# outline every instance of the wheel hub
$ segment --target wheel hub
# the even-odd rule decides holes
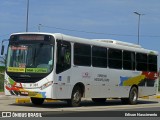
[[[80,98],[81,97],[79,92],[77,91],[74,95],[73,101],[75,102],[79,102]]]

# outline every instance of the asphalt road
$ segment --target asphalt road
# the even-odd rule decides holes
[[[121,117],[125,116],[126,113],[133,113],[137,112],[142,113],[144,112],[148,114],[157,114],[157,116],[160,116],[160,99],[139,99],[138,104],[136,105],[126,105],[122,104],[120,100],[107,100],[107,102],[103,104],[97,104],[93,102],[90,100],[85,100],[81,103],[81,107],[68,107],[68,106],[65,102],[61,102],[45,103],[41,106],[35,106],[31,103],[23,103],[19,104],[15,103],[15,97],[4,97],[0,96],[0,111],[12,111],[22,112],[38,112],[42,113],[42,116],[48,117],[46,116],[58,117]]]

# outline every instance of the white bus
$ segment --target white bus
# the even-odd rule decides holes
[[[52,34],[52,33],[28,32],[30,33],[15,33],[10,36],[7,56],[7,60],[5,76],[5,94],[10,95],[29,96],[33,104],[38,105],[42,105],[45,99],[50,99],[65,100],[69,105],[74,107],[79,106],[82,98],[91,98],[95,102],[102,103],[106,101],[106,98],[120,98],[123,103],[136,104],[138,97],[154,95],[157,93],[158,87],[158,69],[157,64],[158,52],[151,50],[144,49],[140,45],[107,39],[85,39],[66,35],[58,33]],[[3,54],[4,45],[1,54]]]

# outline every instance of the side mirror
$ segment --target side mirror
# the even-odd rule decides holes
[[[4,53],[4,45],[2,45],[1,50],[1,55],[5,54]]]
[[[4,53],[4,51],[5,45],[4,47],[3,42],[8,41],[10,40],[8,39],[4,39],[3,41],[2,39],[2,42],[1,46],[2,44],[1,49],[1,55],[5,54]]]

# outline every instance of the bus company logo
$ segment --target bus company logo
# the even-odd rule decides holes
[[[2,112],[2,118],[11,117],[12,117],[11,114],[12,116],[11,112]]]
[[[62,76],[59,76],[58,79],[60,81],[62,81]]]
[[[82,72],[82,77],[85,78],[90,78],[91,77],[89,72],[84,72],[83,74]]]

